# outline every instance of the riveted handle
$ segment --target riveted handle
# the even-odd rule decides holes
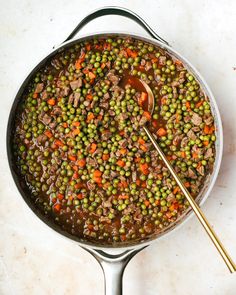
[[[166,41],[154,32],[150,26],[138,15],[130,10],[129,10],[125,8],[112,6],[108,6],[106,7],[100,8],[90,13],[80,21],[80,22],[77,26],[66,39],[64,42],[69,40],[73,38],[86,24],[95,19],[102,16],[107,15],[118,15],[126,17],[133,20],[146,30],[149,34],[150,36],[159,41],[160,41],[165,44],[169,45],[167,41]]]

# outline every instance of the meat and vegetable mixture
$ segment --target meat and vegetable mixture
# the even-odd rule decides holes
[[[213,169],[215,150],[215,135],[213,118],[208,99],[191,73],[187,71],[182,62],[171,56],[162,49],[133,38],[114,38],[96,39],[79,43],[55,55],[46,66],[39,70],[34,79],[28,86],[16,115],[14,137],[14,151],[19,172],[31,191],[33,200],[38,208],[50,217],[66,231],[80,238],[106,244],[121,243],[147,238],[159,233],[176,220],[188,208],[188,203],[142,129],[143,124],[148,124],[168,158],[192,195],[196,197],[204,183],[206,177]],[[148,96],[139,79],[147,82],[155,95],[155,108],[152,117],[147,110]]]

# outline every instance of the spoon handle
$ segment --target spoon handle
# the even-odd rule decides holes
[[[152,134],[148,129],[148,128],[144,126],[143,128],[146,133],[156,149],[169,170],[177,183],[181,189],[193,210],[196,215],[212,241],[225,262],[231,273],[232,273],[236,270],[236,266],[224,247],[211,227],[208,221],[202,211],[188,191],[179,177],[167,159],[165,155]]]

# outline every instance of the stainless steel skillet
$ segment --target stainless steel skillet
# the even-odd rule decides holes
[[[125,37],[131,36],[131,37],[151,43],[156,46],[163,48],[173,56],[182,61],[187,69],[194,75],[209,98],[215,122],[217,139],[216,144],[216,157],[213,171],[206,181],[202,190],[197,199],[198,203],[202,204],[208,196],[215,182],[220,166],[222,154],[223,142],[222,127],[220,115],[214,98],[209,88],[204,80],[194,67],[180,54],[170,47],[166,41],[160,37],[149,27],[147,23],[136,14],[127,9],[116,7],[104,7],[93,12],[84,18],[68,37],[63,44],[53,49],[46,57],[42,59],[26,78],[18,91],[10,112],[7,130],[7,150],[9,163],[13,178],[20,193],[25,201],[34,213],[45,223],[63,236],[75,241],[84,249],[93,255],[100,264],[103,270],[105,279],[105,293],[108,295],[112,294],[117,295],[122,294],[122,275],[127,264],[133,256],[146,247],[155,240],[161,237],[165,237],[191,216],[193,215],[190,209],[178,220],[159,235],[148,240],[141,240],[136,243],[127,244],[117,247],[113,247],[101,244],[88,242],[75,237],[64,231],[36,208],[33,201],[29,190],[17,173],[12,148],[12,134],[16,110],[26,86],[38,70],[50,59],[57,53],[71,46],[76,43],[96,37],[120,36]],[[150,37],[146,37],[131,33],[109,32],[105,32],[82,36],[78,38],[74,38],[81,28],[93,19],[100,17],[105,15],[119,15],[127,17],[135,21],[146,30]]]

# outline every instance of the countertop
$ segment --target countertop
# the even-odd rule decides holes
[[[82,295],[103,294],[103,274],[96,260],[89,254],[75,244],[52,231],[33,215],[19,194],[12,180],[7,162],[5,138],[8,115],[16,92],[31,68],[57,44],[61,43],[82,18],[86,14],[97,7],[111,4],[126,7],[134,11],[144,18],[152,28],[195,65],[207,81],[215,96],[222,116],[224,131],[224,149],[222,165],[215,185],[209,197],[203,206],[204,211],[235,261],[236,259],[236,191],[235,187],[236,173],[236,23],[236,2],[232,0],[208,1],[201,0],[197,1],[177,0],[160,1],[150,0],[145,1],[137,0],[121,1],[63,0],[37,1],[33,0],[9,1],[1,1],[0,13],[0,91],[1,95],[0,122],[0,157],[1,161],[0,182],[0,295],[46,295],[78,294]],[[230,274],[197,220],[194,217],[167,238],[160,239],[134,257],[126,268],[124,276],[124,294],[149,295],[159,294],[164,295],[236,295],[236,274]],[[84,28],[83,33],[106,30],[118,30],[143,33],[143,29],[130,20],[115,16],[110,16],[98,19]]]

